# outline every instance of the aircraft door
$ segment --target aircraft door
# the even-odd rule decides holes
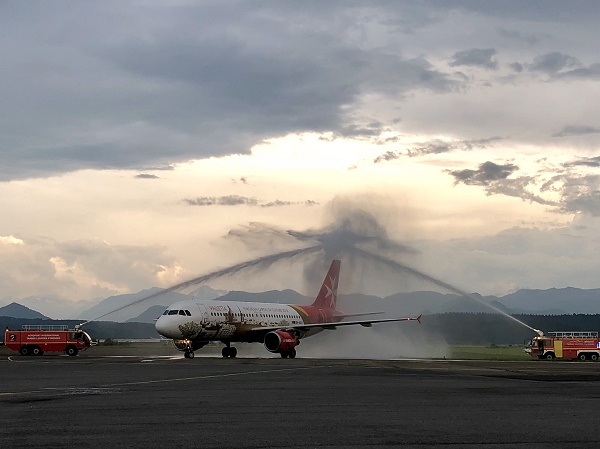
[[[199,321],[202,323],[207,323],[208,321],[208,313],[205,305],[203,304],[197,304],[199,311]]]

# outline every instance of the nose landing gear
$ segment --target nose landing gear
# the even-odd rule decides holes
[[[189,349],[184,352],[184,357],[186,358],[193,359],[194,357],[194,352],[191,350]]]

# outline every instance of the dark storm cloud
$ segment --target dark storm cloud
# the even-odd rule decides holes
[[[541,204],[553,206],[557,204],[531,192],[530,187],[534,185],[536,181],[535,177],[525,176],[521,176],[514,178],[507,178],[518,171],[519,167],[513,164],[507,164],[501,165],[488,161],[480,164],[477,170],[468,169],[460,170],[447,170],[455,179],[455,185],[461,183],[467,185],[484,187],[487,195],[502,195],[520,198],[526,201],[535,202]]]
[[[489,69],[496,69],[498,65],[497,61],[492,57],[496,55],[497,51],[493,48],[487,49],[475,49],[471,49],[462,51],[455,53],[452,57],[452,61],[448,64],[452,67],[467,66],[477,66]]]
[[[536,57],[533,63],[528,65],[528,70],[533,71],[542,72],[551,75],[555,74],[560,71],[567,68],[576,67],[580,65],[580,63],[576,58],[559,52],[552,52]]]
[[[468,169],[458,170],[452,170],[448,171],[455,179],[455,184],[462,183],[469,185],[477,185],[486,186],[490,184],[491,182],[505,179],[513,173],[518,170],[518,166],[511,164],[500,165],[490,161],[480,164],[477,170]]]
[[[303,205],[309,207],[319,204],[312,200],[308,200],[301,202],[296,202],[277,200],[266,202],[262,202],[254,198],[245,197],[237,195],[227,195],[229,196],[213,197],[199,197],[191,199],[185,199],[182,201],[191,206],[256,206],[264,208],[279,207],[297,205]]]
[[[591,167],[595,168],[600,167],[600,156],[596,156],[596,157],[585,158],[581,158],[564,164],[565,167],[569,167],[584,166]]]
[[[572,175],[564,177],[564,185],[562,189],[561,207],[561,211],[565,213],[571,213],[578,212],[594,216],[600,216],[600,175],[586,175],[580,176]]]
[[[379,163],[385,161],[389,161],[397,159],[402,156],[401,155],[400,153],[391,151],[387,151],[387,152],[379,156],[374,159],[374,163]]]
[[[318,202],[312,200],[300,201],[288,201],[276,200],[271,202],[261,203],[259,206],[262,208],[283,207],[288,206],[301,206],[310,207],[315,206],[319,204]]]
[[[419,145],[408,150],[407,155],[411,157],[423,156],[429,154],[438,154],[456,151],[471,151],[477,149],[483,149],[487,148],[495,142],[502,140],[504,138],[497,136],[480,139],[451,142],[436,140]]]
[[[530,72],[544,73],[552,80],[587,80],[585,79],[595,80],[600,79],[600,63],[594,63],[588,66],[583,65],[576,57],[559,52],[550,52],[535,58],[533,63],[525,65]]]
[[[566,79],[574,79],[584,80],[588,79],[592,80],[596,80],[600,79],[600,63],[595,63],[586,67],[582,67],[567,71],[557,74],[557,78]]]
[[[457,151],[471,151],[477,149],[483,149],[487,148],[495,142],[502,140],[504,138],[496,136],[494,137],[472,140],[454,141],[449,142],[440,140],[435,140],[428,142],[420,143],[413,147],[408,149],[405,154],[399,151],[388,151],[374,159],[374,163],[380,163],[386,161],[396,160],[404,154],[410,157],[418,157],[430,154],[439,154]]]
[[[254,206],[258,205],[258,200],[254,198],[243,197],[236,195],[227,195],[229,196],[215,197],[199,197],[192,199],[184,199],[184,202],[191,206],[211,206],[215,205],[224,206],[230,206],[247,205]]]
[[[523,66],[521,63],[515,62],[508,65],[514,71],[518,73],[522,72],[523,70]]]
[[[328,131],[347,136],[369,136],[378,133],[381,127],[373,120],[366,125],[352,118],[362,95],[374,94],[399,100],[407,93],[417,89],[443,93],[459,86],[450,75],[438,70],[423,56],[406,58],[398,47],[366,48],[354,35],[371,21],[393,20],[398,17],[427,16],[418,8],[356,2],[317,4],[229,2],[204,2],[173,6],[163,3],[144,3],[133,6],[122,2],[76,3],[66,15],[50,4],[38,3],[33,9],[20,2],[3,6],[0,22],[9,50],[4,56],[5,71],[0,71],[0,80],[5,88],[2,105],[11,114],[0,125],[0,155],[12,163],[0,166],[0,180],[43,176],[85,168],[138,168],[157,166],[198,158],[248,152],[249,147],[265,138],[303,131]]]
[[[596,127],[589,126],[583,125],[578,126],[574,125],[569,125],[564,127],[561,131],[553,135],[553,137],[559,137],[576,136],[583,135],[600,133],[600,128]]]

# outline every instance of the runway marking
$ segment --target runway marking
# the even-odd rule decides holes
[[[316,366],[312,367],[299,367],[287,368],[264,370],[217,374],[188,377],[163,379],[146,381],[138,381],[122,383],[106,384],[102,385],[102,387],[133,386],[138,385],[144,385],[162,383],[196,380],[232,377],[257,374],[277,373],[278,372],[295,371],[315,369],[327,368],[332,366]]]

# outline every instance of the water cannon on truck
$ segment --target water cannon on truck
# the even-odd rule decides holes
[[[84,331],[78,328],[73,329],[69,329],[67,325],[23,325],[21,330],[11,330],[6,327],[4,341],[5,346],[15,351],[24,356],[32,355],[36,356],[41,355],[45,352],[63,352],[70,356],[76,356],[80,350],[85,350],[93,344],[91,337]]]
[[[542,331],[535,330],[539,335],[525,342],[524,351],[534,358],[544,360],[551,360],[560,359],[573,360],[577,359],[581,361],[589,360],[596,361],[600,358],[600,340],[597,332],[593,331],[558,331],[548,332],[546,336]]]

